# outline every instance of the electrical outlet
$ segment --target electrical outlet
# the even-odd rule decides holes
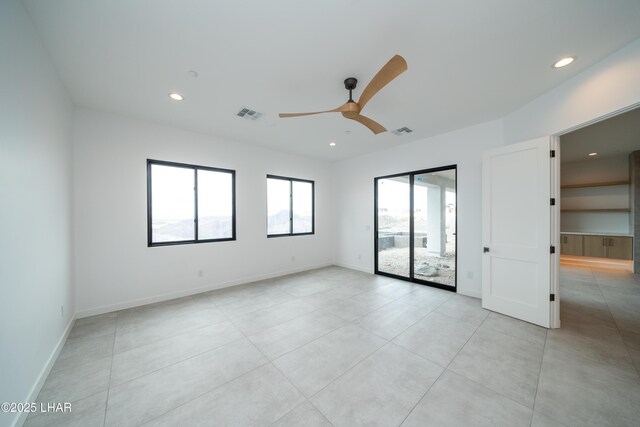
[[[64,305],[62,305],[60,306],[61,312],[61,318],[64,318]]]
[[[361,260],[362,259],[362,255],[360,254],[357,255],[358,260]]]
[[[198,277],[201,278],[205,275],[204,274],[203,270],[198,270]]]
[[[295,262],[295,256],[291,256],[291,262]]]
[[[365,231],[367,231],[367,232],[371,230],[371,226],[369,225],[365,225]]]
[[[469,279],[473,279],[474,275],[475,274],[471,271],[468,271],[467,274],[467,278]]]

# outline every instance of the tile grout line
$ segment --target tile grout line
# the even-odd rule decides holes
[[[302,393],[300,394],[314,406],[310,399],[316,396],[333,383],[371,356],[388,344],[392,342],[391,341],[355,324],[354,322],[376,310],[380,309],[397,300],[393,300],[386,304],[366,313],[362,316],[350,321],[342,318],[347,324],[336,328],[319,337],[283,354],[279,356],[274,361],[302,347],[320,339],[328,335],[338,329],[348,326],[352,326],[356,327],[385,341],[385,343],[370,353],[364,356],[360,359],[352,366],[343,373],[327,384],[308,398]],[[276,368],[280,372],[290,381],[288,377],[277,368],[276,364],[273,364]],[[324,417],[328,419],[325,414],[316,407],[323,415]],[[332,314],[334,313],[328,312]]]
[[[323,309],[323,307],[319,307],[313,304],[307,302],[302,299],[305,297],[296,297],[294,295],[292,300],[278,303],[249,312],[240,314],[239,316],[244,315],[255,313],[258,311],[265,309],[273,308],[277,306],[289,303],[293,301],[299,301],[314,307],[316,309],[309,312],[296,316],[281,323],[279,323],[263,330],[269,329],[283,324],[296,319],[303,316],[318,312]],[[248,339],[249,335],[246,335],[233,321],[230,315],[221,310],[217,303],[210,299],[210,302],[214,304],[227,319],[231,323]],[[250,334],[253,335],[259,333],[258,331],[254,334]]]
[[[362,363],[362,362],[376,353],[390,343],[396,345],[390,340],[360,326],[355,324],[355,322],[368,315],[396,301],[405,296],[404,295],[385,304],[350,321],[342,318],[347,324],[334,329],[321,336],[279,356],[274,361],[281,357],[315,341],[331,333],[336,330],[349,325],[356,327],[381,339],[386,342],[384,344],[372,352],[366,355],[343,373],[327,384],[322,388],[308,398],[301,392],[302,396],[311,404],[332,424],[331,422],[327,417],[310,399],[316,396],[332,384]],[[276,368],[290,382],[289,378],[274,364],[273,364]],[[424,318],[433,311],[433,310],[423,316]],[[426,359],[423,358],[431,363],[436,363]],[[376,293],[372,291],[366,291],[362,293],[371,292]],[[444,304],[447,300],[441,303],[440,305]],[[291,384],[299,391],[296,386]],[[414,325],[412,323],[409,327]],[[329,312],[330,314],[334,313]],[[401,348],[405,348],[400,346]]]
[[[441,306],[448,302],[455,297],[455,295],[443,301],[430,310],[416,322],[410,326],[406,328],[399,334],[393,337],[395,338],[399,335],[403,333],[412,326],[422,320],[429,315],[436,312]],[[422,308],[417,306],[412,306],[418,308]],[[411,304],[407,304],[410,305],[411,307]],[[441,314],[443,313],[438,313]]]
[[[159,371],[197,357],[209,352],[216,350],[226,345],[234,343],[239,341],[244,338],[240,338],[221,345],[180,360],[147,373],[128,380],[114,386],[114,387],[118,387],[136,380],[145,376],[153,374]],[[107,391],[107,399],[105,405],[105,420],[103,423],[103,427],[106,423],[106,410],[108,406],[108,399],[111,388],[111,376],[113,365],[114,354],[112,354],[112,360],[109,378],[109,385]],[[220,385],[221,386],[226,384],[252,371],[269,363],[270,362],[266,362],[248,372],[239,375]],[[197,329],[189,330],[177,335],[169,337],[168,339],[203,328],[212,326],[216,324],[210,324]],[[148,422],[172,411],[178,407],[176,407],[148,420],[143,422],[143,424]],[[183,404],[189,403],[193,400],[198,398],[205,394],[218,388],[219,387],[215,387],[207,391]],[[241,334],[243,332],[238,328],[230,321],[229,321]],[[115,337],[113,346],[115,347]],[[139,348],[144,346],[134,347]],[[164,340],[159,340],[159,342]],[[123,352],[118,354],[123,354]]]
[[[246,372],[239,375],[213,388],[208,390],[193,398],[167,411],[160,414],[154,416],[149,419],[144,421],[137,425],[141,426],[146,425],[153,421],[158,419],[202,397],[207,394],[219,389],[238,379],[255,371],[271,363],[267,361],[255,367]]]
[[[445,371],[449,366],[457,356],[459,353],[469,341],[475,335],[477,331],[485,322],[489,318],[488,314],[478,325],[470,336],[460,348],[452,358],[450,362],[445,366],[444,365]],[[399,346],[405,350],[430,362],[438,364],[439,366],[443,366],[443,365],[426,357],[415,352],[411,349],[405,347],[400,344],[393,342],[397,336],[390,341],[395,344]],[[450,319],[457,319],[453,317],[438,312],[438,313]],[[431,314],[437,312],[434,310],[425,316],[425,317]],[[410,326],[415,326],[415,323],[412,325]]]
[[[353,323],[360,318],[350,321],[345,319],[329,311],[324,307],[318,307],[317,310],[298,316],[287,321],[271,327],[276,327],[288,322],[296,319],[303,316],[319,312],[320,311],[324,311],[334,316],[347,323],[337,327],[321,335],[314,339],[303,344],[280,355],[272,360],[263,353],[251,340],[250,336],[256,335],[254,334],[250,335],[246,335],[241,329],[237,327],[230,317],[226,313],[222,313],[229,321],[231,323],[242,333],[249,342],[256,347],[261,354],[271,362],[272,362],[292,352],[297,350],[302,347],[320,339],[330,334],[335,331],[348,325],[352,325],[358,327],[366,332],[370,333],[386,341],[390,341],[385,338],[375,334],[365,329],[358,326]],[[376,310],[384,307],[384,305],[376,309]],[[301,393],[305,398],[306,400],[306,396],[302,393]],[[369,312],[364,314],[366,315],[372,312]],[[323,290],[319,292],[324,292]],[[214,304],[216,302],[212,301]],[[300,299],[302,298],[297,298]],[[271,328],[266,328],[269,329]],[[288,376],[287,379],[288,381]]]
[[[441,306],[447,302],[452,298],[445,300],[430,310],[425,314],[405,328],[400,332],[388,340],[391,342],[400,335],[419,322],[436,311]],[[368,313],[353,321],[354,322],[358,321],[367,316],[374,313],[379,310],[385,307],[385,305],[373,311]],[[356,325],[384,339],[388,339],[385,337],[383,337],[375,332],[370,330],[363,326]],[[423,308],[405,303],[401,303],[418,310]],[[400,299],[392,301],[397,303]]]
[[[527,409],[531,410],[533,417],[533,409],[522,403],[517,401],[510,397],[505,395],[501,392],[497,391],[466,376],[462,374],[449,369],[449,367],[453,362],[457,356],[464,348],[467,344],[475,335],[480,327],[485,323],[489,316],[487,316],[478,326],[471,336],[460,349],[447,365],[442,373],[449,371],[464,378],[469,381],[483,388],[493,392],[514,403],[518,405]],[[414,407],[405,418],[405,420],[424,398],[428,392],[435,384],[435,381],[430,388],[425,393],[418,403]],[[422,357],[430,362],[435,363],[426,358]]]
[[[476,334],[480,327],[486,322],[489,317],[490,312],[485,317],[482,322],[481,321],[470,336],[460,348],[452,358],[445,368],[445,370],[450,368],[449,367],[464,348],[468,343]]]
[[[81,400],[88,399],[102,393],[107,392],[108,392],[108,389],[103,389],[105,390],[100,390],[90,394],[86,396],[69,402],[70,403],[71,403],[73,408],[73,404],[78,402]],[[43,417],[51,416],[51,414],[56,414],[52,412],[41,412],[43,413],[39,413],[36,415],[31,415],[31,412],[30,414],[27,418],[27,419],[24,424],[26,424],[27,420],[32,419]]]
[[[416,403],[410,410],[402,420],[399,425],[402,425],[413,412],[417,407],[425,398],[428,393],[442,376],[447,372],[448,368],[453,361],[471,339],[475,335],[477,331],[485,322],[489,316],[487,315],[465,342],[451,359],[447,365],[444,368],[438,377],[427,389]],[[423,356],[417,355],[424,359],[433,363],[436,362],[431,361]],[[443,366],[437,363],[436,363],[438,366]],[[411,351],[411,353],[416,354]]]
[[[319,408],[310,400],[307,401],[324,417],[322,418],[324,418],[333,426],[335,427],[335,425],[328,417],[328,416],[323,413],[320,408]]]
[[[637,375],[636,376],[640,378],[640,368],[633,358],[631,352],[627,343],[623,336],[621,331],[620,326],[617,321],[615,316],[614,316],[608,301],[603,292],[600,283],[596,281],[598,287],[603,295],[603,298],[608,310],[610,315],[612,318],[625,348],[627,355],[628,355],[632,365],[635,369]]]
[[[350,323],[341,318],[335,316],[343,321],[348,322],[334,328],[327,332],[326,332],[319,336],[294,348],[286,352],[279,355],[273,359],[268,358],[272,362],[307,345],[320,339],[330,334],[335,331],[344,327],[350,325]],[[246,338],[253,344],[251,340],[250,335]],[[323,309],[319,310],[315,311],[312,313],[315,313]],[[333,313],[327,312],[329,314],[333,315]],[[283,325],[281,324],[276,326]],[[294,320],[296,319],[291,319]]]
[[[331,381],[319,390],[306,399],[323,414],[322,415],[330,421],[328,417],[318,408],[316,406],[316,405],[310,400],[318,395],[328,387],[337,381],[349,372],[354,369],[367,359],[372,356],[383,348],[391,342],[383,338],[383,340],[386,342],[371,352],[365,355],[359,359],[349,368],[347,370]],[[368,333],[369,332],[361,328],[359,328]],[[357,327],[359,326],[353,325],[351,325]]]
[[[229,320],[241,333],[250,344],[267,360],[269,364],[275,368],[277,372],[279,372],[282,377],[294,388],[305,401],[311,403],[315,407],[296,385],[278,368],[276,364],[274,364],[272,360],[263,353],[258,346],[253,343],[249,337],[241,329],[237,327],[229,317],[224,313],[223,313]],[[298,405],[297,405],[289,411],[270,424],[272,425],[279,420],[287,415],[305,402],[302,402]],[[309,342],[290,351],[298,350],[297,349],[314,341],[314,340]],[[323,336],[327,335],[335,330],[340,328],[335,328]],[[320,309],[313,311],[314,313],[320,310]],[[327,417],[323,414],[322,414],[325,418]],[[279,357],[284,356],[284,354],[280,356]],[[267,365],[265,364],[260,367]],[[276,325],[274,326],[280,326]]]
[[[189,327],[184,329],[179,332],[172,334],[168,334],[157,340],[149,342],[145,344],[135,346],[113,354],[122,354],[145,346],[150,345],[170,339],[175,338],[184,334],[194,332],[201,329],[215,325],[223,323],[224,322],[214,322],[212,323],[208,323],[200,326],[194,327]],[[146,329],[149,325],[145,326],[141,326],[134,328],[128,328],[124,330],[141,329]]]
[[[190,403],[193,401],[198,399],[205,395],[214,391],[234,381],[239,378],[255,371],[271,363],[269,359],[257,349],[267,361],[258,366],[223,383],[189,400],[178,406],[151,418],[140,424],[141,425],[145,425]],[[255,346],[247,337],[242,330],[233,323],[226,313],[220,311],[235,328],[245,337],[231,342],[236,342],[242,339],[246,339],[251,345]],[[206,295],[206,296],[215,307],[218,308],[217,304]],[[188,358],[187,360],[192,358]]]
[[[451,371],[457,374],[462,376],[470,381],[474,382],[474,383],[479,385],[482,387],[492,391],[509,400],[529,410],[534,411],[533,407],[529,407],[528,405],[521,402],[511,397],[504,394],[500,391],[495,390],[492,388],[478,382],[454,371]],[[544,358],[544,353],[543,356]]]
[[[313,406],[316,410],[318,410],[322,417],[330,424],[335,427],[335,425],[329,420],[327,418],[316,406],[305,397],[305,401],[296,406],[292,409],[268,425],[270,427],[274,425],[300,407],[306,403],[308,403]]]
[[[119,316],[119,312],[116,312],[116,322],[114,335],[112,347],[111,360],[110,368],[109,373],[109,378],[107,384],[107,394],[105,402],[105,410],[103,420],[103,427],[106,426],[106,422],[108,407],[109,398],[111,389],[111,377],[113,370],[113,366],[115,347],[118,331]]]
[[[470,381],[486,389],[490,390],[499,395],[525,408],[530,409],[533,413],[533,408],[530,408],[526,405],[516,400],[511,397],[506,395],[499,391],[497,391],[492,388],[478,382],[470,378],[465,375],[452,370],[450,371],[461,376]],[[449,371],[449,367],[453,362],[458,355],[464,348],[467,344],[476,334],[480,327],[485,323],[489,316],[487,316],[483,321],[476,329],[472,335],[465,343],[456,354],[449,363],[445,369]],[[511,336],[506,334],[504,335]],[[546,342],[546,335],[545,340]]]
[[[397,426],[401,426],[413,412],[416,408],[425,398],[428,393],[444,374],[447,370],[445,367],[442,371],[429,387],[428,387],[416,403],[408,412],[402,420]]]
[[[445,367],[441,373],[438,377],[425,392],[418,401],[413,407],[407,414],[400,424],[404,423],[406,420],[420,403],[422,402],[428,393],[440,378],[448,369],[450,365],[457,356],[476,333],[479,328],[485,323],[489,316],[489,313],[487,315],[470,336],[460,348]],[[424,359],[433,363],[439,364],[430,360],[423,356],[413,352],[412,350],[406,349],[410,352]],[[446,302],[450,300],[451,298],[441,304],[429,314],[436,312],[437,308],[438,308]],[[442,313],[438,313],[447,317],[451,317]]]
[[[168,368],[183,362],[196,358],[205,354],[219,349],[224,346],[236,343],[245,338],[239,338],[208,349],[201,352],[179,360],[171,363],[149,372],[129,379],[120,383],[114,385],[114,387],[119,387],[123,385],[144,377],[155,373],[166,368]],[[213,326],[212,324],[208,326]],[[141,348],[140,346],[136,348]]]
[[[146,373],[129,379],[118,384],[115,384],[114,387],[118,387],[138,379],[157,372],[161,370],[195,358],[204,354],[218,349],[226,345],[237,342],[244,338],[239,338],[211,348],[161,367],[152,371]],[[178,336],[194,332],[202,329],[221,324],[222,322],[205,325],[201,327],[187,330],[176,335],[173,335],[164,339],[159,340],[124,351],[117,354],[112,354],[112,369],[113,367],[113,360],[115,356],[123,354],[127,352],[142,348],[147,345],[151,345],[174,338],[178,337]],[[109,384],[109,390],[111,387],[111,369],[110,373]],[[229,321],[238,331],[242,333],[233,323]],[[114,339],[114,348],[115,346],[115,337]]]
[[[533,421],[533,415],[534,415],[537,398],[540,385],[542,368],[546,351],[546,347],[549,331],[550,330],[546,330],[545,333],[545,341],[544,341],[542,354],[539,371],[538,374],[538,380],[536,384],[536,390],[534,395],[534,399],[532,409],[532,415],[530,423],[530,427],[532,425]]]
[[[251,340],[241,329],[237,327],[229,317],[229,320],[241,333],[248,342],[268,361],[268,364],[271,364],[300,394],[306,401],[306,396],[290,381],[288,377],[285,376],[269,357],[266,356]],[[290,319],[293,320],[295,319]]]

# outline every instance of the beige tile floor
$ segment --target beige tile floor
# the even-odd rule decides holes
[[[561,273],[562,329],[550,331],[481,309],[479,300],[436,289],[336,267],[329,267],[77,321],[37,400],[44,402],[72,402],[72,413],[31,415],[25,425],[96,426],[243,426],[247,425],[302,426],[613,426],[638,425],[640,409],[640,283],[627,273],[564,266]]]

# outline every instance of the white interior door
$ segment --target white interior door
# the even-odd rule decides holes
[[[551,245],[551,212],[550,208],[551,186],[551,158],[550,153],[551,139],[547,137],[522,143],[505,146],[485,153],[483,160],[483,265],[482,304],[484,308],[545,327],[550,327]]]

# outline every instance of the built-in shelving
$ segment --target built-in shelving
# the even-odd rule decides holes
[[[629,179],[624,181],[619,181],[599,182],[585,183],[575,184],[561,185],[561,189],[579,188],[598,187],[606,186],[629,185],[630,183]]]
[[[596,208],[592,209],[588,208],[583,208],[579,209],[561,209],[561,212],[630,212],[630,208]]]

